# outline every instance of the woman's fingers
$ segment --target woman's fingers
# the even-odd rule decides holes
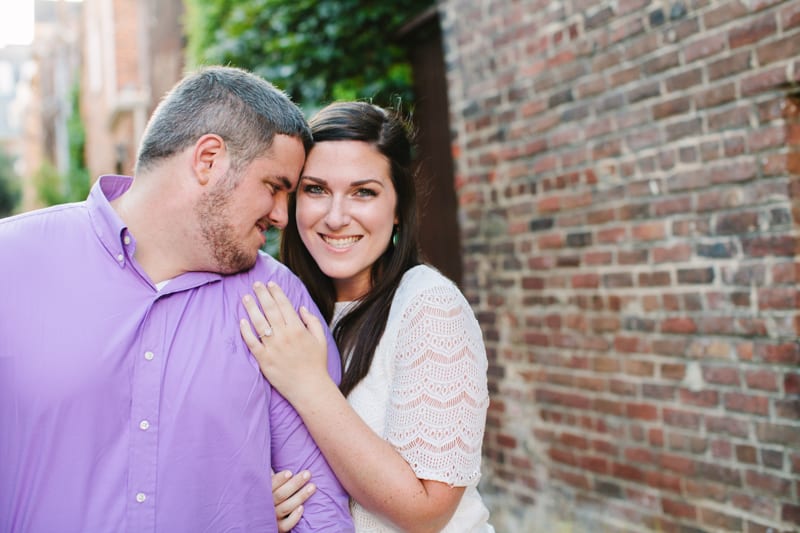
[[[286,296],[281,288],[275,283],[271,281],[267,283],[267,290],[272,298],[270,298],[280,311],[283,318],[292,317],[286,321],[293,323],[293,317],[297,316],[297,312],[292,304]],[[325,332],[319,319],[304,306],[301,306],[299,317],[302,320],[302,324],[318,339],[325,340]]]
[[[287,471],[272,475],[273,498],[280,531],[288,531],[298,523],[303,511],[303,504],[316,490],[315,484],[309,483],[311,472],[305,471],[293,476]]]
[[[253,290],[256,297],[267,322],[274,327],[280,327],[284,325],[291,316],[296,314],[293,308],[290,309],[291,312],[284,315],[284,312],[278,304],[271,293],[262,282],[257,282],[253,284]],[[270,284],[274,285],[271,281]]]
[[[284,518],[278,520],[278,529],[279,533],[290,533],[294,527],[299,521],[302,516],[304,509],[305,508],[301,505]]]
[[[256,331],[255,336],[260,339],[264,336],[270,336],[273,332],[269,319],[264,313],[259,305],[253,296],[248,294],[248,295],[243,296],[242,301],[251,322]]]
[[[272,475],[272,488],[273,500],[276,507],[288,500],[308,483],[311,476],[309,471],[305,470],[296,475],[292,475],[291,471],[284,471]]]

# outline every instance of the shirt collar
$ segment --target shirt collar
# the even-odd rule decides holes
[[[102,175],[96,182],[92,188],[86,202],[92,225],[97,236],[107,252],[120,267],[124,267],[129,260],[136,271],[155,288],[152,282],[133,260],[136,244],[134,237],[128,230],[127,226],[113,207],[110,202],[122,195],[130,188],[133,182],[133,178],[128,176],[112,175]],[[213,272],[188,272],[174,279],[158,292],[166,294],[183,290],[207,283],[221,280],[224,276]]]
[[[87,206],[95,233],[98,237],[107,251],[121,267],[126,261],[125,245],[133,246],[133,238],[128,234],[127,227],[112,206],[110,202],[128,190],[133,182],[133,178],[127,176],[111,175],[104,175],[99,178],[92,188],[87,201]]]

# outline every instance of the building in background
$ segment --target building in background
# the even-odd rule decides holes
[[[789,532],[800,527],[800,101],[800,1],[647,1],[445,0],[437,3],[442,22],[460,227],[464,252],[463,287],[481,322],[489,352],[491,401],[484,449],[486,458],[481,490],[490,502],[497,532]]]
[[[36,0],[34,7],[34,35],[32,45],[34,68],[28,83],[30,98],[25,116],[25,147],[23,176],[25,185],[23,193],[23,211],[40,207],[35,180],[43,173],[49,173],[64,182],[57,185],[63,188],[69,187],[66,177],[70,168],[69,137],[67,125],[74,111],[72,94],[77,91],[81,65],[81,39],[82,3],[53,0]]]
[[[87,135],[86,159],[91,178],[108,173],[132,174],[136,151],[147,120],[163,94],[183,75],[184,41],[181,19],[183,7],[181,0],[84,0],[84,59],[81,108]]]
[[[10,45],[0,48],[0,146],[10,152],[17,153],[20,138],[23,132],[18,92],[21,84],[29,75],[32,67],[31,58],[31,47],[24,45]]]
[[[31,58],[31,47],[26,45],[11,45],[0,48],[0,149],[9,157],[14,160],[14,170],[17,177],[24,176],[26,172],[24,154],[26,149],[25,134],[25,112],[31,99],[29,79],[33,76],[34,64]],[[26,187],[24,181],[21,186]]]

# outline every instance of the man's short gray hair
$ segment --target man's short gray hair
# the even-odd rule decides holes
[[[192,145],[204,134],[217,134],[224,140],[231,155],[231,163],[234,170],[241,169],[269,148],[276,133],[295,137],[302,141],[307,152],[312,142],[310,130],[301,110],[292,102],[286,94],[265,80],[244,70],[232,67],[213,66],[203,68],[183,78],[160,102],[149,121],[144,133],[137,158],[136,172],[144,171],[162,159],[170,157]]]

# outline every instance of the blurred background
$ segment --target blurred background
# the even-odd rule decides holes
[[[491,402],[487,423],[481,486],[498,532],[788,532],[800,529],[800,113],[800,0],[398,0],[394,2],[278,0],[2,0],[0,43],[0,216],[83,198],[99,174],[131,172],[139,137],[160,96],[189,69],[204,64],[230,64],[250,69],[287,91],[308,114],[334,99],[366,99],[409,111],[417,128],[423,184],[423,249],[429,260],[462,287],[482,325],[488,353]]]

